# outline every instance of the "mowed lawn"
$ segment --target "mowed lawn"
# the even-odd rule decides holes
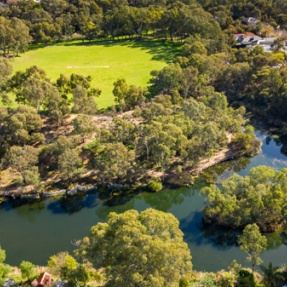
[[[112,91],[113,89],[113,82],[119,78],[126,78],[128,85],[147,86],[150,78],[150,72],[153,70],[159,70],[171,63],[176,56],[180,54],[181,44],[164,41],[159,41],[130,41],[111,43],[104,43],[69,45],[48,47],[31,50],[11,62],[15,71],[24,70],[32,65],[36,65],[45,70],[49,78],[54,81],[58,78],[61,73],[67,76],[73,73],[81,74],[87,76],[92,75],[92,86],[102,90],[102,95],[97,99],[98,107],[103,108],[111,106],[114,102]]]

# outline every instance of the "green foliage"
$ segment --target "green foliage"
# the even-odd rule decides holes
[[[1,265],[5,260],[6,258],[6,254],[5,250],[1,249],[1,246],[0,249],[0,261]]]
[[[245,227],[243,231],[242,235],[238,236],[238,243],[240,244],[240,248],[241,250],[246,252],[248,255],[247,259],[252,262],[252,271],[254,272],[256,264],[258,264],[262,263],[262,261],[259,256],[259,255],[263,253],[267,246],[267,240],[265,236],[261,235],[259,228],[256,224],[250,224]]]
[[[76,252],[78,257],[82,260],[86,259],[92,262],[95,267],[105,267],[107,281],[106,286],[134,286],[137,284],[143,286],[172,286],[179,283],[181,276],[190,276],[191,269],[190,254],[186,244],[183,240],[183,233],[178,229],[179,222],[175,219],[173,215],[150,209],[148,209],[139,214],[136,210],[127,211],[122,214],[110,213],[107,223],[100,223],[91,228],[90,234],[88,238],[84,238]]]
[[[285,212],[285,208],[287,197],[286,182],[287,184],[286,170],[278,171],[266,166],[260,166],[250,170],[249,175],[244,178],[235,174],[223,182],[220,189],[215,186],[207,187],[202,190],[202,194],[208,196],[204,213],[204,218],[206,222],[216,222],[220,224],[234,228],[243,228],[249,224],[256,223],[262,230],[267,231],[276,230],[284,220]]]
[[[255,287],[256,285],[255,281],[254,274],[246,270],[243,269],[239,271],[238,274],[237,282],[235,286],[238,287],[242,286],[243,287]]]
[[[96,149],[97,149],[97,148],[99,144],[100,143],[96,140],[97,141],[94,141],[85,146],[82,147],[82,150],[85,151],[92,151]]]
[[[2,263],[4,262],[6,258],[6,254],[4,250],[3,249],[2,250],[0,245],[0,247],[0,285],[2,286],[7,278],[7,277],[11,270],[10,266],[8,264]]]
[[[36,166],[38,163],[38,156],[39,150],[31,146],[26,145],[22,147],[18,146],[12,146],[2,159],[1,164],[4,169],[10,167],[21,174],[25,184],[36,184],[39,180],[38,169]]]
[[[236,262],[238,261],[234,260],[233,260],[229,266],[228,268],[230,272],[237,274],[242,268],[242,265]]]
[[[181,278],[179,282],[179,287],[189,287],[189,281],[188,283],[187,279],[183,278]]]
[[[133,173],[133,169],[135,162],[135,152],[132,150],[129,151],[121,142],[117,143],[108,143],[101,153],[95,159],[95,164],[99,172],[99,176],[103,181],[107,178],[113,178],[115,177],[119,179],[123,179],[128,175]]]
[[[214,281],[213,276],[211,275],[205,274],[207,275],[204,275],[200,281],[200,283],[202,286],[211,287],[215,287],[216,285]]]
[[[37,185],[40,181],[40,174],[38,172],[38,168],[36,167],[32,167],[28,170],[26,170],[22,173],[24,182],[29,185],[29,184],[33,185]]]
[[[225,287],[234,287],[234,283],[236,282],[235,277],[235,275],[234,274],[230,274],[227,272],[225,272],[225,274],[220,276],[219,280],[218,281],[218,286]]]
[[[23,278],[26,279],[31,280],[34,275],[34,269],[35,265],[28,261],[22,261],[19,267],[20,267],[21,273]]]
[[[2,35],[0,38],[0,49],[5,57],[9,54],[10,50],[14,52],[14,55],[25,52],[26,49],[28,45],[31,40],[31,38],[29,34],[29,29],[22,20],[18,19],[15,17],[10,20],[0,16],[0,34]]]
[[[115,99],[116,103],[118,103],[121,109],[121,110],[134,108],[137,104],[142,104],[145,100],[146,90],[140,87],[136,87],[135,85],[128,86],[125,79],[118,79],[117,81],[113,83],[114,87],[113,92]]]
[[[48,264],[50,271],[53,275],[59,276],[62,278],[61,279],[65,280],[69,279],[70,273],[74,273],[77,268],[78,264],[74,258],[67,252],[61,252],[56,255],[54,255],[49,259]]]
[[[262,265],[259,266],[263,274],[263,282],[266,287],[275,287],[277,286],[277,282],[284,281],[285,277],[280,274],[279,267],[273,267],[272,263],[270,262],[268,266],[269,267],[266,267]]]
[[[85,115],[79,115],[72,121],[72,125],[74,126],[73,134],[78,134],[82,136],[83,141],[88,137],[93,136],[91,135],[99,133],[99,130],[95,122],[92,117],[93,116]]]
[[[3,57],[0,57],[0,84],[1,82],[0,88],[6,79],[7,80],[9,75],[11,75],[13,69],[11,64],[8,60]]]
[[[155,181],[151,181],[153,182],[150,182],[147,186],[148,189],[153,192],[158,192],[162,190],[163,188],[163,186],[161,182]]]
[[[44,136],[39,132],[43,124],[43,122],[40,117],[35,110],[29,107],[24,106],[20,106],[15,109],[8,109],[0,106],[0,128],[1,126],[0,157],[4,154],[10,146],[15,145],[20,145],[31,144],[44,141]]]
[[[76,150],[68,149],[69,150],[65,150],[59,157],[58,162],[59,169],[62,173],[65,178],[70,179],[78,175],[79,169],[81,167],[82,161],[81,157],[80,157],[78,152]]]
[[[91,115],[96,114],[97,110],[98,110],[97,105],[97,104],[94,97],[93,96],[89,96],[87,91],[84,87],[80,86],[75,86],[77,87],[72,90],[74,106],[73,108],[73,112],[78,113],[88,114]]]

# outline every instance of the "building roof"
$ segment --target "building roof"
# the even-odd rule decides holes
[[[243,35],[246,37],[240,36],[237,40],[237,45],[243,45],[241,46],[251,45],[255,43],[259,43],[257,42],[263,39],[262,38],[256,35],[252,36],[247,36]]]
[[[276,39],[276,37],[272,37],[268,38],[264,38],[259,41],[258,42],[259,45],[269,45],[273,44],[273,43]]]
[[[248,25],[255,25],[261,21],[253,17],[248,17],[250,18],[246,18],[242,20],[242,22]]]
[[[41,273],[38,279],[38,281],[37,279],[39,285],[44,285],[48,282],[47,281],[51,280],[51,275],[49,273],[45,272],[44,272],[42,273]]]
[[[244,38],[247,37],[256,36],[254,33],[250,32],[246,32],[242,37]]]

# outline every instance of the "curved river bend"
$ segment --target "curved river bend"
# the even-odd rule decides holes
[[[265,165],[280,169],[287,167],[287,157],[282,153],[286,148],[257,131],[257,137],[263,141],[262,153],[250,159],[243,158],[233,161],[220,164],[206,171],[201,180],[192,188],[181,188],[174,190],[165,190],[159,193],[148,193],[125,197],[120,197],[110,202],[102,203],[97,194],[89,194],[84,197],[71,199],[53,199],[42,202],[12,206],[10,202],[6,202],[0,206],[0,246],[6,250],[7,263],[13,265],[19,265],[22,260],[27,260],[39,265],[46,265],[49,257],[60,251],[67,251],[72,252],[75,247],[72,242],[87,235],[91,226],[107,220],[107,215],[111,212],[123,212],[130,209],[141,211],[150,207],[174,214],[180,222],[180,227],[185,235],[185,240],[189,245],[191,252],[194,269],[204,271],[215,271],[225,268],[235,259],[246,267],[250,264],[245,260],[246,254],[240,250],[236,243],[236,234],[229,231],[206,227],[202,226],[202,212],[204,205],[204,197],[199,195],[199,189],[205,185],[205,181],[215,180],[219,183],[235,172],[245,176],[251,168],[261,165]],[[287,228],[285,227],[275,233],[268,235],[268,250],[262,255],[265,265],[272,261],[274,265],[280,265],[287,262]]]

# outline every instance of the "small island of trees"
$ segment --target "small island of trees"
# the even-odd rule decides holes
[[[216,186],[206,187],[202,189],[202,194],[207,196],[206,205],[204,212],[204,222],[209,223],[214,222],[220,225],[227,226],[236,229],[242,229],[249,224],[256,223],[263,232],[270,232],[274,231],[284,223],[287,215],[287,169],[277,171],[270,167],[260,166],[259,167],[251,169],[248,176],[244,177],[235,174],[222,183],[221,187]]]

